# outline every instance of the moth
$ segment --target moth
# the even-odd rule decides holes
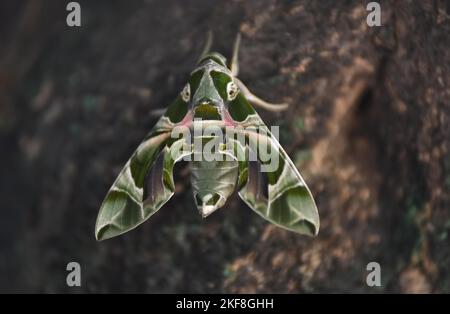
[[[173,176],[174,164],[189,157],[191,183],[195,202],[200,213],[204,218],[224,205],[228,197],[236,190],[243,201],[258,214],[270,222],[285,229],[310,236],[317,235],[319,228],[319,215],[313,196],[292,161],[280,145],[277,139],[258,115],[253,106],[272,111],[280,111],[287,108],[287,104],[275,104],[269,103],[254,95],[238,78],[238,53],[241,37],[237,35],[230,64],[220,53],[210,51],[213,36],[209,36],[197,66],[191,73],[187,83],[128,161],[109,190],[100,208],[95,227],[96,240],[103,240],[125,233],[142,223],[158,211],[174,194],[175,186]],[[194,130],[205,130],[212,127],[219,131],[232,130],[219,135],[214,132],[199,135]],[[216,159],[200,158],[208,145]],[[270,151],[273,160],[268,161],[259,150],[263,146]]]

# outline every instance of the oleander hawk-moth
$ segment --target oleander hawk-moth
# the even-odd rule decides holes
[[[119,174],[103,201],[96,221],[95,234],[97,240],[104,240],[124,233],[136,227],[154,214],[171,198],[175,189],[173,174],[174,164],[181,160],[190,160],[191,181],[195,203],[204,218],[224,205],[228,197],[237,189],[240,197],[247,205],[268,221],[278,226],[301,234],[316,235],[319,229],[319,217],[316,205],[311,193],[298,171],[276,138],[250,104],[272,111],[286,110],[287,104],[271,104],[253,95],[237,77],[238,71],[237,57],[240,39],[239,33],[234,44],[232,59],[228,67],[225,57],[215,52],[209,52],[212,36],[208,39],[197,67],[191,73],[187,83],[134,153]],[[265,145],[277,162],[271,164],[259,149]],[[206,129],[213,126],[217,130],[226,130],[225,135],[212,132],[205,134],[192,131]],[[202,154],[208,145],[215,158],[202,158]]]

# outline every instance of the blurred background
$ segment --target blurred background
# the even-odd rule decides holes
[[[450,71],[450,3],[446,1],[381,1],[382,27],[367,27],[366,1],[207,1],[80,1],[82,27],[66,26],[66,1],[0,1],[0,279],[0,292],[245,292],[249,293],[360,292],[376,293],[409,292],[450,292]],[[235,196],[225,207],[203,220],[194,206],[186,163],[176,167],[176,195],[146,223],[123,236],[97,243],[94,236],[95,218],[104,196],[127,159],[157,120],[150,111],[167,106],[183,86],[199,55],[208,30],[214,30],[216,50],[229,56],[236,32],[241,31],[240,77],[254,93],[270,101],[291,103],[289,111],[277,114],[260,111],[268,125],[280,125],[280,141],[302,173],[316,198],[321,218],[321,229],[318,238],[303,237],[269,225]],[[66,265],[73,260],[81,264],[82,287],[66,287]],[[366,265],[373,261],[380,263],[382,286],[373,288],[366,285]]]

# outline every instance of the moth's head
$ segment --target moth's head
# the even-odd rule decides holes
[[[226,66],[226,59],[218,53],[209,53],[202,58],[199,63],[199,67],[192,72],[188,82],[183,89],[180,94],[183,100],[189,104],[193,114],[194,118],[200,118],[203,120],[221,120],[224,111],[229,101],[231,101],[238,95],[238,88],[234,81],[230,71]]]

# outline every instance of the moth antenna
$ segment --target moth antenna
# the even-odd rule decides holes
[[[232,57],[230,67],[231,72],[233,76],[237,76],[239,72],[239,68],[238,57],[239,50],[241,38],[241,35],[239,31],[236,35],[233,47]]]
[[[198,62],[201,61],[206,54],[210,51],[213,41],[213,34],[211,30],[210,29],[207,33],[205,44],[205,45],[201,54],[198,60]]]
[[[272,112],[280,112],[285,110],[289,108],[289,104],[285,103],[270,103],[260,98],[252,93],[238,78],[234,78],[235,81],[241,91],[245,97],[249,102],[255,106],[259,107]]]

